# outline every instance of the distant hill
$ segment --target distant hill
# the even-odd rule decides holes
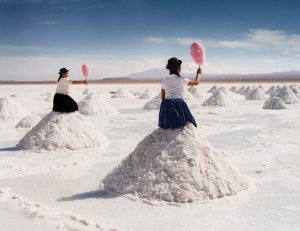
[[[217,80],[218,81],[224,80],[225,81],[241,81],[250,80],[248,81],[255,80],[283,80],[281,81],[288,80],[300,80],[300,71],[289,71],[285,72],[264,73],[250,74],[234,74],[236,73],[228,74],[210,74],[204,73],[202,76],[202,80],[211,81]],[[139,80],[160,80],[165,77],[169,75],[168,70],[164,69],[152,69],[145,71],[131,74],[126,76],[127,78]],[[193,78],[195,75],[195,73],[185,73],[187,74],[183,74],[183,76],[189,78]]]

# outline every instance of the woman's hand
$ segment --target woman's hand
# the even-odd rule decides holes
[[[197,75],[200,74],[202,74],[202,71],[200,66],[197,70]]]

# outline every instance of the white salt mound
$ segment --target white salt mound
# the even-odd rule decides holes
[[[286,109],[285,103],[280,98],[276,97],[272,97],[267,100],[266,100],[264,104],[263,109]]]
[[[281,88],[276,92],[278,93],[274,94],[274,97],[277,97],[284,101],[287,104],[295,104],[299,103],[299,99],[289,87],[285,86]]]
[[[201,105],[206,106],[230,106],[235,104],[233,100],[225,93],[221,90],[218,90]]]
[[[84,95],[88,95],[92,93],[94,93],[94,91],[88,88],[87,88],[81,93]]]
[[[239,88],[236,92],[238,94],[243,95],[245,90],[245,86],[243,86]]]
[[[41,119],[38,115],[34,114],[31,114],[27,116],[22,119],[16,126],[16,128],[31,128],[35,126],[40,120]]]
[[[113,106],[100,96],[99,95],[95,93],[91,93],[78,103],[79,111],[81,114],[88,115],[114,115],[118,113],[118,111]]]
[[[275,86],[271,86],[266,92],[266,94],[267,94],[271,95],[275,92],[276,88]]]
[[[77,112],[71,113],[62,113],[52,112],[47,115],[34,127],[21,139],[17,145],[17,149],[36,151],[41,151],[45,150],[49,151],[68,150],[74,150],[99,147],[102,147],[108,144],[106,137],[98,130],[84,117]]]
[[[161,99],[161,95],[159,92],[159,94],[149,101],[144,105],[143,109],[148,110],[158,110],[160,109]]]
[[[198,130],[192,125],[188,125],[183,128],[175,129],[157,129],[138,144],[135,150],[129,155],[108,175],[104,178],[100,187],[102,189],[122,194],[130,194],[151,200],[161,200],[182,203],[212,199],[232,195],[248,188],[248,184],[245,178],[237,171],[224,161],[222,154],[217,152],[198,132]]]
[[[52,93],[48,94],[44,100],[46,102],[52,102],[54,97],[54,95],[55,94]]]
[[[6,96],[7,97],[4,97],[0,98],[0,120],[21,119],[30,114],[26,109],[17,103],[12,99],[11,98]]]
[[[189,88],[188,89],[188,90],[196,99],[203,98],[203,95],[199,87],[193,86]]]
[[[139,99],[150,99],[154,97],[155,95],[155,93],[152,89],[148,88],[140,95]]]
[[[122,88],[124,89],[119,89],[110,97],[113,98],[132,98],[134,97],[131,92],[127,89]]]
[[[234,93],[238,90],[237,89],[235,86],[232,86],[229,90]]]
[[[217,87],[215,84],[214,86],[210,88],[207,92],[208,93],[213,93],[217,91]]]
[[[257,87],[257,88],[253,90],[248,94],[245,97],[246,100],[266,100],[268,98],[263,89],[259,87]]]

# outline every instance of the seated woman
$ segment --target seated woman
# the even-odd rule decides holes
[[[88,82],[86,80],[80,81],[71,81],[68,77],[68,72],[70,71],[65,68],[61,68],[59,72],[59,76],[56,90],[56,94],[54,95],[53,106],[53,111],[58,112],[65,113],[69,113],[73,112],[78,111],[78,106],[74,99],[69,96],[69,88],[72,83],[79,83],[83,84]]]
[[[162,81],[161,96],[162,100],[160,108],[159,117],[159,127],[165,129],[174,129],[178,128],[183,127],[188,123],[192,123],[196,128],[197,126],[196,122],[187,105],[183,98],[184,86],[194,86],[199,84],[199,77],[201,73],[201,67],[198,68],[195,80],[191,80],[184,78],[180,76],[181,68],[182,61],[174,57],[169,59],[166,68],[170,71],[170,75]]]

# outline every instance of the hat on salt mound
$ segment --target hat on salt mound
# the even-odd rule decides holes
[[[127,194],[136,195],[142,198],[182,203],[212,199],[232,195],[248,188],[247,180],[237,171],[224,161],[222,154],[217,152],[199,133],[193,125],[189,124],[183,128],[175,129],[157,129],[141,141],[132,153],[127,156],[115,169],[104,178],[100,185],[101,189],[121,194]]]
[[[90,122],[77,112],[71,113],[64,113],[52,112],[47,115],[34,127],[21,139],[17,145],[17,148],[22,150],[39,151],[49,151],[72,150],[76,150],[90,148],[100,147],[107,146],[108,142],[106,138],[101,131],[97,130]]]

